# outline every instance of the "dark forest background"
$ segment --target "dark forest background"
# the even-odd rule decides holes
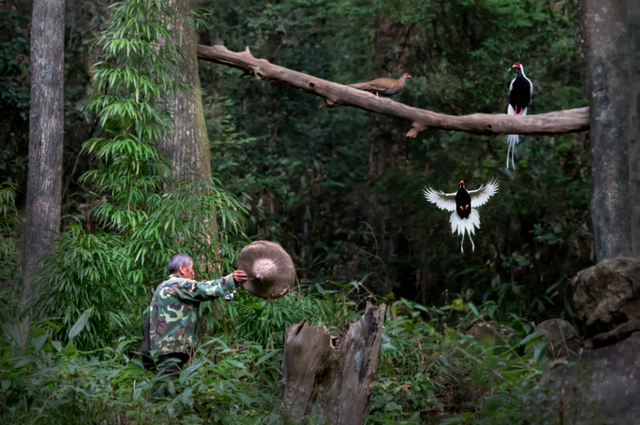
[[[428,305],[443,305],[455,297],[479,303],[494,299],[504,314],[515,312],[535,320],[571,313],[568,278],[595,261],[588,205],[590,197],[590,149],[588,133],[523,138],[517,150],[517,171],[504,169],[507,136],[482,136],[429,129],[414,139],[407,139],[405,122],[348,108],[326,109],[316,97],[242,76],[240,71],[203,62],[199,63],[213,174],[249,208],[245,235],[280,242],[294,258],[301,285],[357,280],[377,294],[393,294]],[[534,84],[535,95],[530,114],[586,106],[582,64],[577,43],[577,9],[574,2],[492,0],[395,2],[385,1],[228,1],[203,2],[207,23],[199,28],[200,44],[222,43],[235,52],[249,47],[254,57],[263,57],[279,65],[345,84],[385,76],[398,77],[407,71],[413,78],[396,100],[410,105],[451,114],[506,112],[512,63],[519,61]],[[66,17],[63,225],[80,225],[88,234],[103,230],[89,213],[94,197],[78,177],[98,166],[81,149],[82,144],[97,132],[95,118],[82,109],[91,92],[92,65],[100,58],[90,42],[104,27],[108,14],[107,4],[96,1],[68,1]],[[24,212],[28,146],[30,2],[2,1],[0,41],[1,108],[0,115],[0,180],[15,183],[18,211]],[[492,177],[501,179],[499,194],[481,209],[482,227],[475,237],[476,251],[460,253],[458,237],[451,236],[448,215],[426,202],[421,192],[427,185],[452,193],[459,179],[466,178],[470,188],[478,187]]]
[[[506,170],[506,135],[488,136],[429,129],[407,139],[408,122],[347,107],[328,108],[321,99],[286,86],[261,81],[236,69],[201,61],[195,67],[182,60],[166,29],[188,15],[197,29],[197,44],[221,44],[284,67],[343,84],[406,74],[413,76],[395,100],[411,106],[454,115],[506,112],[513,62],[521,62],[535,89],[529,115],[587,106],[585,65],[579,49],[577,0],[214,0],[200,2],[190,15],[188,1],[124,0],[120,2],[66,0],[64,35],[64,134],[60,231],[42,259],[25,243],[29,136],[32,1],[0,0],[0,418],[3,423],[89,424],[100,423],[289,424],[276,407],[286,327],[296,323],[324,324],[337,336],[362,316],[366,303],[387,304],[379,359],[366,424],[520,424],[541,412],[551,425],[565,410],[553,408],[532,412],[531,392],[542,376],[549,350],[534,326],[549,318],[562,318],[581,328],[574,312],[572,277],[598,260],[631,254],[630,242],[616,236],[630,228],[627,221],[609,232],[611,212],[619,205],[607,200],[591,207],[600,232],[595,241],[590,208],[594,183],[604,195],[626,188],[628,174],[614,167],[626,161],[627,147],[609,149],[606,125],[599,129],[597,162],[612,163],[604,151],[625,159],[593,181],[590,132],[521,138],[516,155],[516,170]],[[262,239],[280,243],[292,257],[298,276],[293,292],[273,302],[253,298],[243,291],[230,304],[219,300],[200,305],[200,347],[166,399],[150,408],[146,400],[157,378],[141,366],[138,353],[143,326],[154,289],[165,279],[167,258],[178,250],[193,256],[199,279],[218,277],[233,271],[238,251],[249,242]],[[474,190],[493,177],[501,181],[497,195],[479,209],[482,226],[461,253],[459,236],[451,235],[448,214],[423,199],[426,186],[454,193],[461,178]],[[186,150],[202,142],[171,133],[170,98],[189,91],[175,81],[196,81],[199,74],[207,138],[203,151],[177,166]],[[466,334],[473,325],[491,321],[508,324],[511,333],[490,347]],[[149,48],[128,56],[127,42]],[[610,238],[613,246],[596,253],[596,245]],[[185,120],[201,125],[196,112]],[[147,25],[147,34],[130,22]],[[37,265],[25,267],[27,254]],[[179,76],[166,86],[157,82]],[[598,29],[590,16],[585,25]],[[198,106],[192,95],[187,106]]]

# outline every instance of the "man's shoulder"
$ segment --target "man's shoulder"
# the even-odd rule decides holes
[[[169,293],[186,289],[188,290],[191,286],[195,284],[196,282],[190,279],[172,275],[168,279],[163,282],[157,287],[156,292]]]
[[[179,276],[174,275],[170,275],[168,279],[164,281],[161,285],[166,285],[168,286],[182,283],[187,282],[195,283],[195,281],[194,280]]]

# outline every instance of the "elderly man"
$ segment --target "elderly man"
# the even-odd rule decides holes
[[[190,350],[195,349],[197,342],[197,326],[199,306],[200,302],[212,300],[219,297],[223,297],[228,301],[232,299],[234,294],[242,282],[248,280],[245,271],[237,270],[230,275],[215,280],[199,282],[195,280],[195,273],[193,269],[193,261],[187,254],[177,253],[170,258],[168,264],[169,279],[158,286],[152,300],[149,313],[148,327],[145,331],[145,336],[149,341],[151,355],[158,356],[157,365],[160,377],[171,378],[178,374],[190,357]],[[150,401],[155,402],[164,390],[158,385],[153,391]]]

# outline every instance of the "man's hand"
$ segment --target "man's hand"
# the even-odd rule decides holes
[[[247,274],[243,271],[241,270],[237,270],[233,272],[233,278],[235,282],[240,283],[245,282],[248,278]]]

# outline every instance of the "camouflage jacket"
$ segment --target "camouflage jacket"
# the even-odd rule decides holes
[[[200,302],[207,301],[223,296],[228,300],[233,297],[236,287],[231,274],[220,279],[210,281],[198,282],[175,275],[171,275],[169,279],[158,286],[152,300],[149,312],[150,325],[149,329],[150,353],[154,355],[188,352],[190,347],[195,347],[197,343],[197,322]]]

